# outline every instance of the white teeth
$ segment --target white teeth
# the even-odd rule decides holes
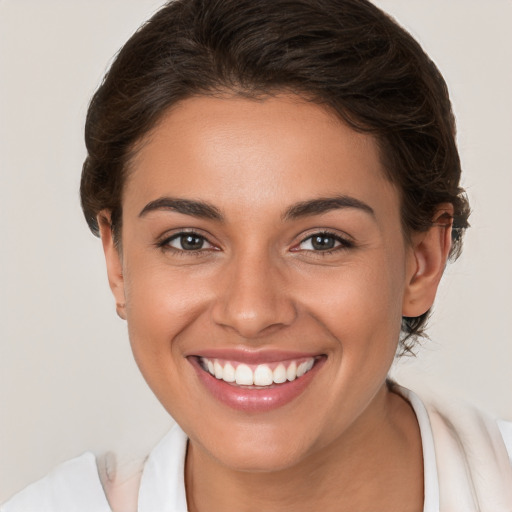
[[[238,385],[254,385],[254,380],[253,373],[249,366],[244,364],[240,364],[236,369],[235,374],[235,380]]]
[[[287,380],[290,381],[294,381],[297,376],[297,366],[295,362],[292,362],[289,366],[286,373],[287,373]]]
[[[219,362],[215,360],[214,365],[214,374],[217,379],[222,379],[223,377],[223,368]]]
[[[280,364],[274,369],[273,374],[273,382],[278,384],[283,383],[287,380],[287,371],[283,364]]]
[[[306,373],[307,369],[307,362],[304,362],[300,364],[299,365],[296,373],[297,377],[301,377],[302,376]]]
[[[258,386],[270,386],[273,382],[273,373],[267,365],[258,365],[254,373],[254,384]]]
[[[236,378],[235,377],[235,370],[233,366],[229,363],[228,363],[224,366],[223,373],[223,380],[226,382],[230,383],[235,382]]]
[[[298,366],[296,361],[292,361],[287,368],[284,363],[279,363],[272,372],[268,364],[263,364],[257,365],[254,371],[247,364],[240,364],[235,368],[232,363],[227,362],[223,364],[217,360],[210,360],[205,358],[201,358],[201,363],[204,369],[218,379],[230,383],[236,382],[237,385],[242,385],[269,386],[273,384],[281,384],[287,381],[292,381],[302,376],[314,367],[315,359],[311,358],[302,362]]]

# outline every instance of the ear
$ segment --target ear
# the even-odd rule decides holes
[[[443,273],[449,254],[451,246],[451,235],[453,219],[453,205],[448,203],[439,205],[436,211],[432,225],[427,231],[413,234],[407,268],[407,282],[403,300],[402,315],[406,317],[416,317],[425,313],[433,305],[439,283]]]
[[[120,251],[115,245],[112,231],[110,210],[103,210],[97,215],[97,219],[106,262],[107,272],[110,287],[116,302],[116,310],[119,317],[126,320],[125,305],[124,280],[122,268],[122,261]]]

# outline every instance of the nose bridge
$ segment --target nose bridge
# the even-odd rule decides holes
[[[282,327],[290,324],[295,317],[295,310],[293,302],[287,291],[285,274],[284,270],[268,252],[252,248],[233,256],[227,268],[224,269],[223,284],[219,292],[219,296],[215,306],[214,319],[218,324],[234,329],[240,335],[246,338],[258,337],[272,328]]]

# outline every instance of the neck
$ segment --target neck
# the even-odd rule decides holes
[[[419,430],[415,415],[409,404],[384,386],[367,409],[352,426],[330,445],[288,468],[277,471],[252,473],[234,470],[222,465],[191,443],[188,450],[186,468],[187,497],[190,512],[249,512],[263,510],[267,512],[290,510],[297,512],[316,510],[343,512],[348,511],[422,511],[423,499],[423,463]]]

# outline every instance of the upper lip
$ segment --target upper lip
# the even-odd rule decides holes
[[[277,349],[272,349],[256,350],[227,348],[223,349],[219,348],[207,348],[209,349],[200,350],[190,353],[187,357],[195,356],[210,359],[232,360],[242,363],[255,365],[259,364],[286,361],[296,359],[317,357],[325,354],[317,352],[310,352],[288,351]]]

